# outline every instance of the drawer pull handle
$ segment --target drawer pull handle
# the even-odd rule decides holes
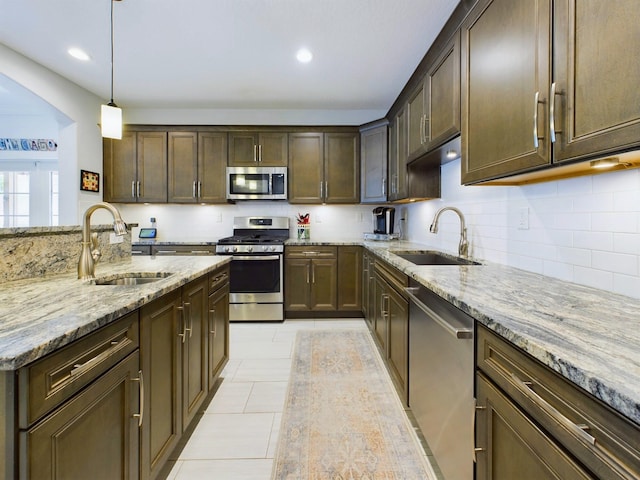
[[[137,378],[132,378],[132,381],[136,381],[139,382],[139,413],[133,415],[134,418],[138,418],[138,426],[141,427],[143,422],[144,410],[144,382],[143,373],[140,369],[138,373],[139,374]]]
[[[114,352],[124,346],[120,341],[116,340],[111,340],[108,347],[82,363],[77,363],[73,364],[72,368],[68,374],[72,377],[81,373],[89,368],[93,365],[105,359]],[[106,343],[103,344],[103,348],[106,347]]]
[[[586,431],[589,427],[585,425],[575,423],[561,413],[533,390],[531,382],[525,383],[513,373],[511,373],[511,379],[513,383],[518,389],[522,393],[533,403],[560,424],[569,430],[578,438],[592,446],[596,446],[596,438],[588,434]]]

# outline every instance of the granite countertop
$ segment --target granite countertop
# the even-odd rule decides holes
[[[363,242],[364,246],[378,256],[473,317],[478,321],[636,423],[640,426],[640,300],[568,282],[506,266],[485,262],[481,265],[463,266],[418,266],[393,254],[394,250],[429,250],[427,246],[402,242]]]
[[[514,268],[487,262],[472,266],[417,266],[392,253],[399,250],[430,250],[426,245],[395,240],[389,242],[365,241],[361,239],[326,241],[289,239],[286,245],[361,245],[473,317],[478,321],[630,419],[640,426],[640,300],[559,280]],[[73,275],[3,283],[0,295],[0,369],[15,369],[85,334],[230,260],[229,256],[138,257],[119,265],[97,265],[97,276],[126,271],[175,271],[172,277],[139,287],[100,287],[85,285]]]
[[[134,257],[129,261],[110,264],[99,263],[96,268],[96,277],[106,277],[128,272],[144,273],[171,272],[170,276],[151,283],[133,286],[97,286],[76,278],[76,273],[37,278],[3,283],[0,290],[0,370],[15,370],[75,340],[165,294],[231,261],[229,256],[173,256],[169,257]]]

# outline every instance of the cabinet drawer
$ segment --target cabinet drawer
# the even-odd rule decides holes
[[[483,326],[478,324],[477,366],[517,404],[563,446],[600,478],[627,479],[638,478],[640,474],[640,447],[637,441],[640,435],[639,427],[600,401]]]
[[[176,255],[215,255],[215,245],[188,245],[183,244],[179,245],[156,245],[152,246],[151,253],[153,255],[173,256]]]
[[[211,294],[229,282],[229,269],[228,267],[222,268],[210,273],[209,278],[209,294]]]
[[[337,246],[292,246],[290,247],[286,247],[285,252],[285,258],[337,258]]]
[[[408,298],[404,289],[409,285],[408,276],[397,269],[380,260],[376,260],[374,268],[376,273],[377,273],[404,298]]]
[[[19,428],[26,428],[42,416],[62,403],[139,347],[138,313],[134,312],[116,321],[25,367],[21,368],[18,372],[21,403],[19,407]]]

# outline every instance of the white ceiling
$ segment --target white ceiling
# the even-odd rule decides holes
[[[457,0],[125,0],[114,3],[114,64],[115,74],[114,101],[123,108],[350,110],[387,111],[403,87],[457,4]],[[110,0],[0,0],[0,42],[105,99],[110,97],[109,30]],[[309,48],[315,57],[310,64],[299,64],[294,54],[302,46]],[[81,62],[67,55],[67,48],[80,47],[92,57],[89,62]],[[19,95],[9,88],[14,104]],[[0,85],[0,93],[8,88],[6,82]]]

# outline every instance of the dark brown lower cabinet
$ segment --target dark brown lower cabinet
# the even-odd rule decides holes
[[[336,312],[338,296],[337,291],[337,278],[338,270],[337,247],[320,246],[299,247],[295,246],[285,249],[285,311]]]
[[[138,419],[135,415],[139,414],[139,354],[137,350],[101,376],[87,388],[20,435],[20,449],[22,456],[20,478],[77,480],[90,479],[138,479],[139,435]]]
[[[141,368],[144,374],[145,380],[144,411],[146,412],[141,431],[141,454],[140,477],[144,479],[154,478],[162,468],[178,441],[182,432],[182,396],[181,392],[182,370],[181,366],[182,350],[182,340],[178,333],[183,333],[179,312],[182,305],[181,290],[176,290],[142,307],[140,315],[141,341]]]
[[[207,275],[186,285],[182,289],[182,296],[183,304],[180,311],[184,326],[185,335],[181,337],[183,350],[182,366],[183,392],[183,410],[182,415],[183,431],[187,427],[196,414],[198,409],[202,404],[208,392],[208,380],[207,375],[209,328],[208,315],[209,293]]]
[[[409,306],[404,289],[408,284],[408,277],[396,269],[381,261],[376,261],[374,269],[375,273],[374,288],[373,294],[376,302],[374,321],[374,333],[383,353],[391,377],[395,385],[399,395],[404,404],[408,405],[408,361],[409,349],[408,344],[409,336]]]
[[[343,311],[362,311],[362,247],[358,246],[338,246],[338,304],[337,309]]]
[[[521,412],[514,403],[503,394],[482,375],[477,375],[477,405],[481,408],[476,415],[476,448],[482,448],[477,453],[476,480],[502,480],[593,479],[577,462],[570,457],[543,431],[528,417]]]
[[[209,296],[209,317],[208,328],[209,342],[208,361],[209,389],[213,388],[216,380],[229,359],[229,343],[228,326],[229,294],[228,273],[227,280],[223,286],[213,291]]]

